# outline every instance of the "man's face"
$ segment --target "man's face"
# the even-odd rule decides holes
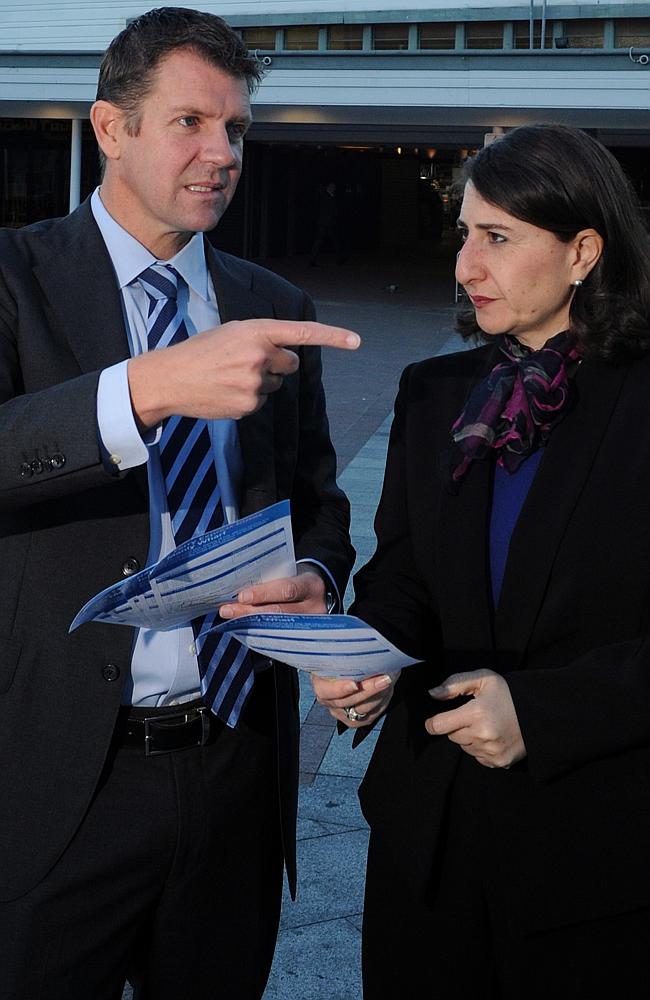
[[[178,50],[164,59],[158,67],[151,90],[141,105],[138,135],[128,135],[126,117],[119,111],[111,127],[115,139],[110,148],[101,194],[106,208],[122,226],[160,259],[172,257],[196,232],[214,229],[232,199],[241,171],[244,136],[251,120],[247,83],[212,65],[190,50]]]

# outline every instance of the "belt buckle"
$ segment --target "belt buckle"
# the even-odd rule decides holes
[[[210,723],[208,709],[202,705],[187,712],[174,712],[153,717],[148,717],[143,720],[144,730],[145,756],[157,756],[172,752],[175,748],[155,748],[155,741],[156,732],[152,731],[151,724],[184,717],[185,723],[194,722],[198,718],[201,722],[201,734],[199,739],[185,747],[176,749],[188,749],[194,746],[203,746],[207,743],[210,733]]]

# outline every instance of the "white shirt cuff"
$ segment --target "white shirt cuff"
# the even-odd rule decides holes
[[[326,566],[317,560],[313,559],[302,559],[297,561],[297,565],[304,564],[311,564],[317,567],[322,573],[327,581],[329,581],[328,591],[333,595],[336,600],[336,605],[327,613],[336,613],[342,610],[342,603],[340,594],[338,588],[334,579]]]
[[[151,436],[151,441],[145,442],[137,427],[131,405],[127,371],[128,359],[103,370],[100,374],[97,393],[97,412],[98,426],[101,442],[107,453],[109,463],[122,471],[147,463],[148,457],[147,443],[153,443],[159,432],[155,430],[149,433],[147,437]]]

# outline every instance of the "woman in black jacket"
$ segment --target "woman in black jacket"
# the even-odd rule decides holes
[[[377,552],[356,578],[354,611],[421,663],[404,671],[396,686],[368,698],[365,688],[336,702],[317,689],[336,717],[360,729],[388,710],[360,795],[371,830],[364,929],[364,996],[369,1000],[397,997],[524,1000],[646,995],[650,981],[646,952],[650,938],[650,298],[650,253],[636,198],[615,159],[592,138],[576,129],[543,124],[515,129],[468,162],[465,194],[458,224],[464,241],[455,272],[472,305],[461,324],[466,335],[479,334],[486,346],[409,366],[401,380],[376,526]]]

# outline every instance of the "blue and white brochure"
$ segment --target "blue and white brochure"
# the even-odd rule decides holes
[[[228,633],[235,636],[243,645],[260,654],[323,677],[360,679],[377,674],[396,672],[419,661],[407,656],[375,630],[360,619],[349,615],[301,615],[255,614],[227,621],[199,635],[197,645],[211,632]]]
[[[289,501],[285,500],[231,524],[225,525],[196,538],[189,539],[155,564],[97,594],[77,614],[70,627],[70,632],[86,622],[95,621],[158,629],[173,628],[214,611],[224,603],[233,602],[242,589],[275,579],[294,576],[296,571]]]

